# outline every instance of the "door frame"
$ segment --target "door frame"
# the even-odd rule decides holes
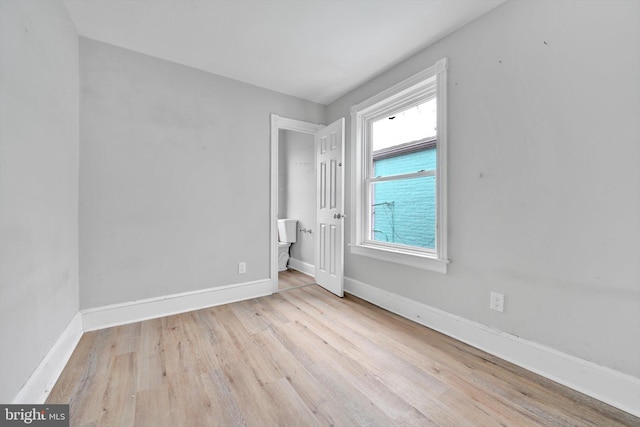
[[[278,255],[277,220],[278,198],[278,166],[279,130],[289,130],[313,135],[326,126],[283,117],[275,114],[271,114],[271,131],[270,142],[271,146],[270,209],[270,280],[272,285],[273,293],[278,293]]]

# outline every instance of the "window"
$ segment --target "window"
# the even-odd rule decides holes
[[[446,149],[446,76],[447,60],[443,59],[428,69],[351,108],[352,124],[353,162],[352,191],[354,195],[351,252],[357,254],[446,273]]]

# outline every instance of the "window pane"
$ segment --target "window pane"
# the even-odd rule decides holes
[[[381,119],[372,122],[372,148],[374,152],[391,147],[436,136],[436,99],[434,98],[423,103]]]
[[[435,249],[436,237],[436,211],[435,188],[435,176],[372,183],[371,204],[371,221],[370,240]]]
[[[371,176],[376,177],[397,175],[417,172],[423,170],[432,170],[436,168],[436,158],[435,154],[436,140],[436,98],[390,116],[372,122],[371,143],[372,151],[371,166]]]

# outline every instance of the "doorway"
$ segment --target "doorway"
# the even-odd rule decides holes
[[[271,114],[271,184],[270,188],[271,204],[270,214],[271,230],[270,248],[271,260],[270,277],[273,293],[278,293],[278,212],[279,202],[278,197],[279,181],[278,177],[279,163],[279,142],[281,130],[288,130],[313,135],[314,159],[313,166],[316,182],[316,211],[314,256],[314,277],[317,284],[340,297],[343,295],[344,260],[343,256],[344,240],[344,133],[345,119],[341,118],[327,126],[319,125],[286,118]],[[300,234],[294,230],[290,234]],[[291,226],[291,220],[285,224]]]
[[[271,115],[271,218],[270,243],[271,262],[270,275],[274,293],[279,292],[278,249],[278,238],[277,221],[280,211],[289,216],[286,207],[286,199],[282,201],[279,195],[281,191],[280,173],[285,164],[284,154],[280,148],[280,140],[284,138],[285,144],[290,145],[297,143],[303,145],[306,137],[314,145],[314,135],[325,126],[316,124]],[[301,242],[305,239],[306,235],[313,236],[313,230],[315,226],[315,220],[307,224],[306,220],[298,224],[298,229],[312,230],[310,234],[298,231],[297,235]],[[290,275],[284,279],[290,279],[293,284],[309,281],[302,276]],[[315,156],[311,166],[312,176],[315,176]],[[315,215],[315,201],[310,206]],[[311,190],[315,199],[315,184]],[[296,215],[298,211],[295,208],[291,215]],[[293,254],[298,254],[296,249]],[[304,266],[299,264],[300,269]],[[290,219],[299,219],[291,217]]]
[[[315,259],[316,191],[314,135],[287,129],[279,129],[278,138],[278,205],[277,216],[278,220],[292,220],[294,233],[284,236],[279,232],[278,253],[278,287],[280,291],[315,283]]]

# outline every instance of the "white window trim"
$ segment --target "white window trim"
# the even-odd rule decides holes
[[[352,170],[351,183],[352,189],[350,253],[438,272],[446,274],[449,261],[447,255],[447,117],[447,80],[448,58],[443,58],[430,67],[356,105],[351,107],[351,118]],[[367,133],[367,122],[380,113],[381,104],[394,109],[406,102],[406,98],[419,96],[427,88],[433,85],[432,77],[434,77],[437,97],[437,129],[436,212],[436,233],[437,245],[435,252],[430,252],[387,246],[366,240],[364,229],[367,223],[366,190],[367,159],[364,155],[367,149],[362,138]]]

